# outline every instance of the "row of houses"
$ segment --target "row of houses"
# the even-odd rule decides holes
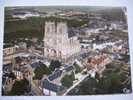
[[[106,65],[110,63],[112,60],[109,56],[109,55],[102,53],[104,54],[100,54],[93,57],[87,59],[86,64],[86,68],[87,66],[88,71],[90,70],[94,70],[92,71],[99,73],[101,75],[104,70]]]
[[[74,67],[73,66],[65,65],[64,66],[62,69],[56,69],[52,74],[47,77],[43,78],[42,83],[43,83],[42,86],[43,91],[44,95],[63,95],[63,93],[65,93],[67,89],[66,87],[62,86],[61,81],[61,80],[63,77],[64,76],[67,74],[71,74],[72,71],[74,71]]]

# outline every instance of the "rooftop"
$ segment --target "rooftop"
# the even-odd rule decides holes
[[[63,69],[67,72],[68,72],[74,69],[73,66],[68,66]]]
[[[40,62],[35,62],[31,64],[31,67],[35,69],[36,67],[40,67],[41,65],[45,65],[43,63],[39,61]]]
[[[54,84],[50,82],[46,79],[44,79],[43,82],[43,88],[47,89],[54,92],[58,93],[66,89],[65,88],[65,87],[58,85]]]
[[[38,62],[35,62],[31,64],[32,69],[33,68],[37,68],[36,67],[40,66]]]
[[[56,71],[47,78],[51,81],[52,81],[60,77],[62,73],[62,70],[57,70],[59,71]]]
[[[102,55],[98,56],[95,56],[95,58],[91,59],[90,63],[91,61],[91,64],[97,65],[96,64],[98,65],[102,63],[107,57],[108,56]]]

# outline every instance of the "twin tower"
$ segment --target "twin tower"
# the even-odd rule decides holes
[[[80,46],[79,41],[78,41],[76,36],[72,37],[69,38],[68,35],[69,34],[68,31],[67,23],[65,22],[58,22],[54,23],[56,22],[47,21],[48,22],[45,22],[44,38],[44,56],[48,58],[57,59],[64,59],[64,60],[68,58],[74,54],[80,51]]]

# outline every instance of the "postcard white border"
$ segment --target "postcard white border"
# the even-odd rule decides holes
[[[71,6],[69,5],[80,6],[123,6],[127,7],[128,20],[128,24],[129,40],[130,54],[131,62],[130,60],[131,65],[132,83],[132,87],[133,85],[133,1],[131,0],[0,0],[0,95],[1,95],[1,91],[2,75],[2,53],[3,41],[4,23],[4,7],[9,6],[41,6],[58,5],[64,5]],[[133,93],[129,94],[125,94],[127,95],[120,94],[110,95],[100,95],[76,96],[48,96],[50,97],[45,96],[0,96],[0,99],[1,100],[38,100],[36,99],[41,100],[45,99],[54,100],[71,100],[91,100],[132,100],[133,98]]]

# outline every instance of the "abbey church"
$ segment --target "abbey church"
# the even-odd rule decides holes
[[[58,22],[54,23],[56,22],[46,21],[48,22],[45,22],[44,38],[44,56],[51,59],[52,57],[52,59],[56,59],[65,60],[70,57],[76,53],[80,52],[80,46],[79,41],[76,36],[70,37],[67,35],[69,34],[68,31],[67,23],[65,22]]]

